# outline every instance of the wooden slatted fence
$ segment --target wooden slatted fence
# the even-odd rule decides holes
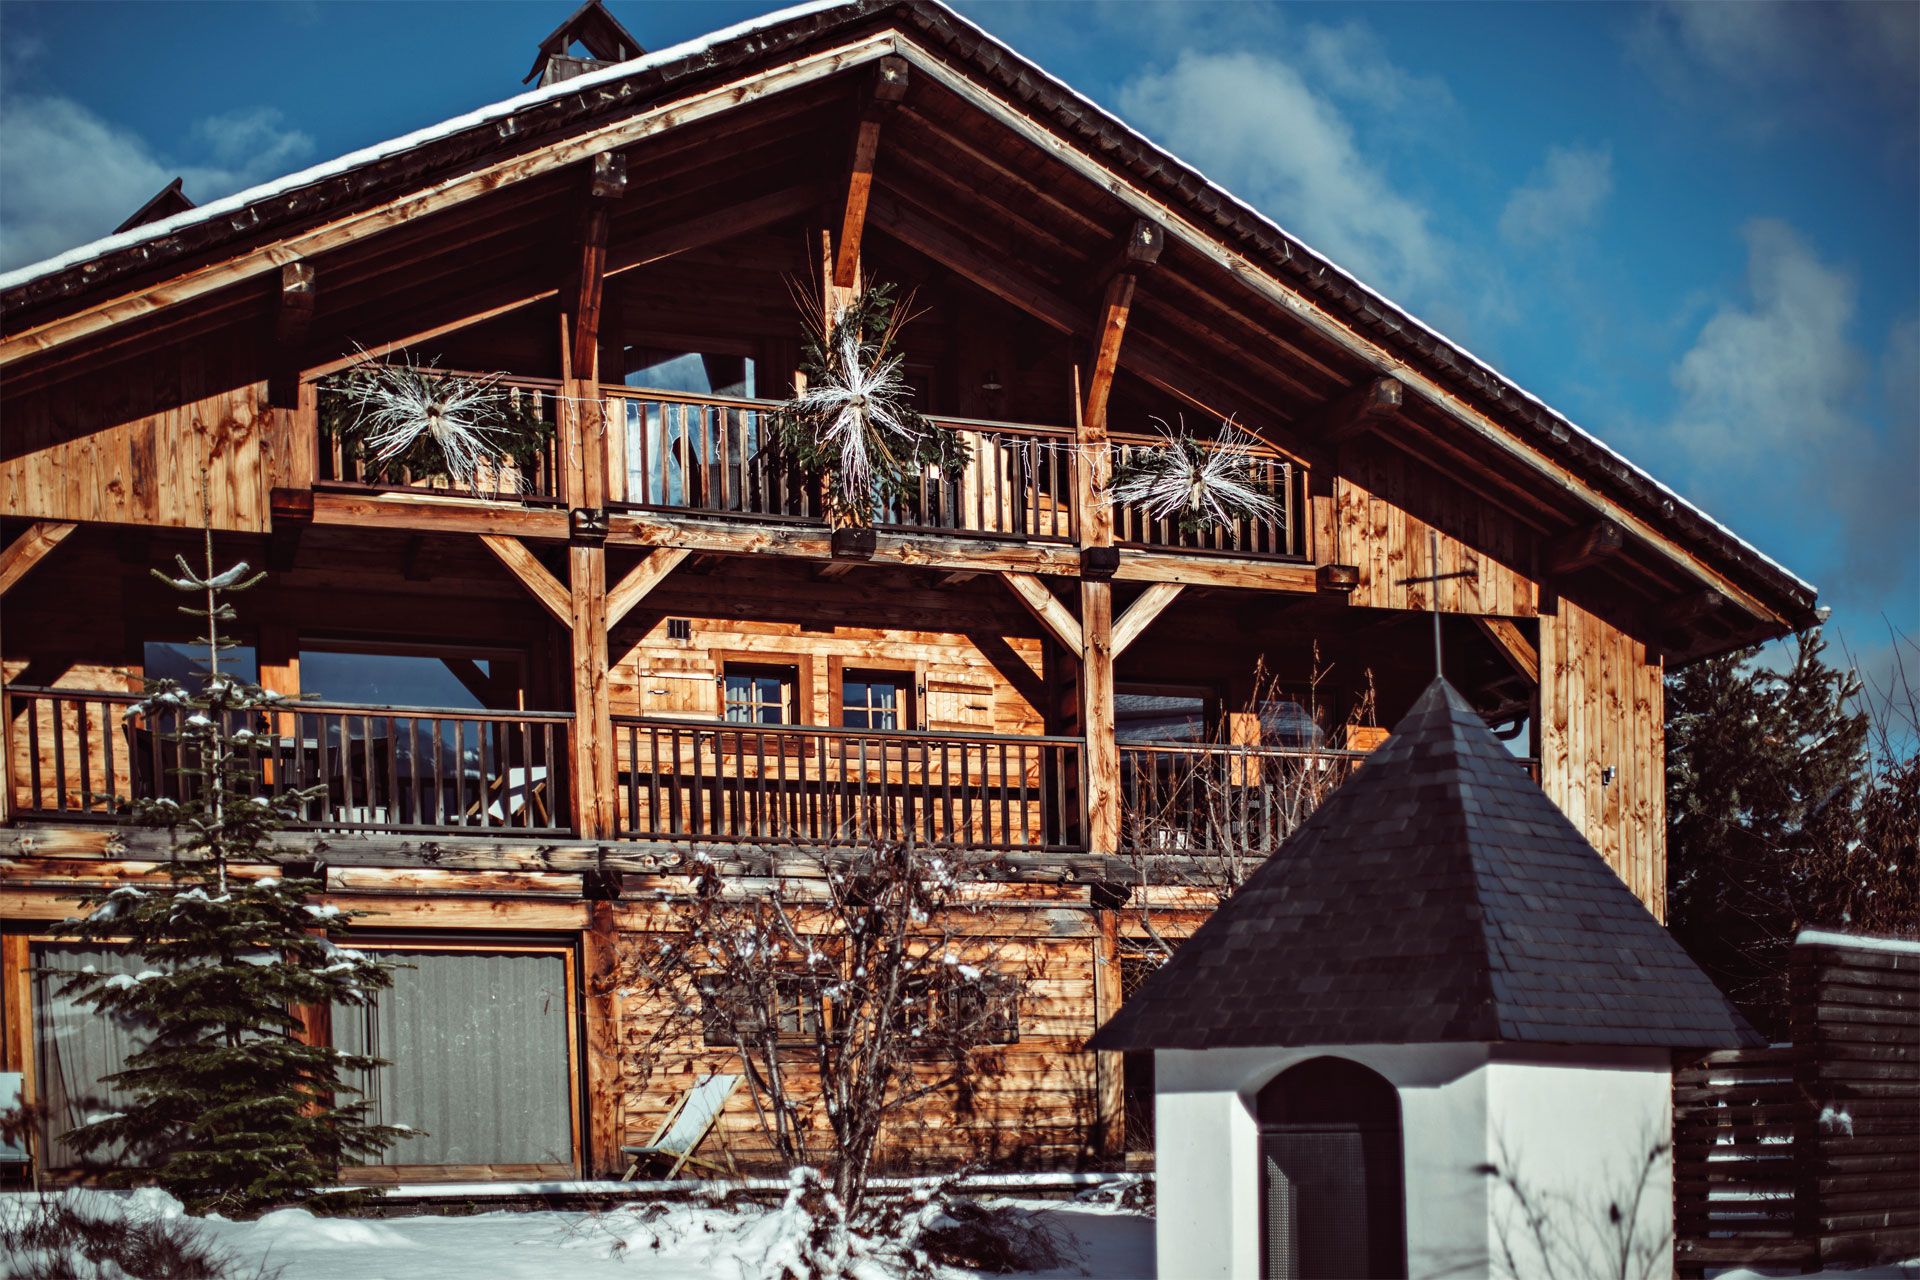
[[[1895,950],[1851,943],[1834,934],[1807,934],[1793,949],[1791,1044],[1679,1057],[1674,1076],[1674,1161],[1676,1264],[1684,1275],[1733,1264],[1802,1267],[1890,1262],[1920,1256],[1920,942]]]

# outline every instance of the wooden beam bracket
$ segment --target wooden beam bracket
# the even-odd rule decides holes
[[[547,611],[565,628],[571,630],[573,625],[571,590],[559,581],[518,538],[482,533],[481,540]]]
[[[610,519],[608,511],[601,507],[574,507],[569,510],[569,538],[574,544],[593,545],[605,544],[610,532]]]
[[[1136,274],[1156,265],[1164,245],[1164,232],[1160,225],[1147,219],[1138,219],[1131,227],[1125,239],[1106,259],[1091,281],[1092,290],[1098,291],[1115,276],[1123,273]]]
[[[1540,659],[1537,649],[1522,633],[1517,623],[1509,618],[1474,615],[1474,621],[1479,629],[1494,645],[1519,675],[1532,685],[1538,685],[1540,677]]]
[[[1357,566],[1341,564],[1323,564],[1316,569],[1316,585],[1319,591],[1351,596],[1359,584],[1359,571]]]
[[[1081,624],[1036,575],[1010,572],[999,575],[1011,591],[1053,637],[1076,658],[1081,656],[1084,648]]]
[[[74,522],[41,521],[34,524],[12,541],[0,554],[0,596],[4,594],[78,528]]]
[[[1121,552],[1117,546],[1089,546],[1081,549],[1080,556],[1081,577],[1087,581],[1111,581],[1120,568]]]
[[[1182,583],[1154,583],[1149,586],[1112,625],[1111,656],[1117,660],[1129,645],[1155,621],[1185,589]]]
[[[608,590],[606,597],[606,625],[609,631],[635,607],[675,569],[693,553],[683,548],[660,547],[651,551],[642,562]]]

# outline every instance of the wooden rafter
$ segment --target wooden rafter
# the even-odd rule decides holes
[[[296,259],[317,257],[438,211],[664,132],[735,109],[742,104],[842,73],[850,67],[896,52],[901,42],[895,33],[882,32],[720,85],[693,96],[628,115],[533,152],[474,169],[421,191],[413,192],[193,270],[163,284],[140,288],[31,328],[0,341],[0,367],[124,322],[210,294]]]
[[[1399,413],[1404,401],[1404,387],[1397,379],[1377,377],[1366,385],[1330,402],[1298,424],[1303,432],[1330,445],[1346,443],[1380,427]]]
[[[838,288],[852,288],[858,280],[861,245],[882,125],[890,109],[904,99],[908,84],[908,64],[903,58],[882,58],[875,68],[867,105],[858,122],[848,166],[845,198],[831,281]]]
[[[1185,589],[1184,584],[1161,582],[1150,585],[1113,624],[1111,647],[1113,656],[1117,659]]]
[[[1547,569],[1553,574],[1565,574],[1596,564],[1619,553],[1624,547],[1624,531],[1612,521],[1601,520],[1577,528],[1550,541],[1545,550],[1544,559]]]
[[[0,551],[0,595],[4,595],[26,574],[36,566],[77,528],[76,524],[68,522],[42,521],[34,524]]]
[[[1003,573],[1002,579],[1017,598],[1061,645],[1077,658],[1083,651],[1082,627],[1071,612],[1046,586],[1037,576],[1023,573]]]
[[[274,333],[272,359],[268,379],[269,403],[275,408],[296,410],[299,406],[299,382],[302,359],[317,300],[317,273],[311,263],[300,261],[286,264],[281,268],[277,291],[274,295]]]
[[[652,550],[642,562],[608,590],[606,600],[606,624],[609,630],[616,625],[693,552],[683,548],[662,548]]]
[[[1540,677],[1540,659],[1537,651],[1521,632],[1517,624],[1510,619],[1475,615],[1474,620],[1480,630],[1495,646],[1519,674],[1532,684],[1538,684]]]
[[[571,591],[555,578],[524,543],[513,537],[482,533],[481,540],[535,598],[562,626],[571,628],[573,621]]]

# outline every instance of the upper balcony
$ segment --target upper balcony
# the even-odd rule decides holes
[[[607,457],[607,506],[615,511],[826,528],[819,486],[782,454],[769,423],[780,402],[606,385],[600,388]],[[957,479],[926,474],[915,492],[872,513],[873,525],[888,532],[940,534],[995,541],[1075,545],[1084,515],[1077,507],[1082,457],[1070,428],[933,415],[931,419],[958,431],[969,446],[965,468]],[[1113,510],[1115,540],[1125,548],[1196,555],[1300,562],[1309,559],[1306,467],[1275,449],[1258,456],[1261,478],[1278,503],[1278,517],[1193,533],[1133,506]],[[428,492],[541,507],[575,506],[558,446],[550,442],[531,469],[483,469],[472,485],[398,472],[376,476],[317,428],[316,489],[367,492]],[[555,423],[561,410],[560,382],[518,377],[503,381],[536,418]],[[1116,462],[1159,445],[1152,437],[1115,433],[1112,446]]]

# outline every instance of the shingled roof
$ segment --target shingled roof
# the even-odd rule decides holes
[[[1760,1045],[1763,1041],[1446,682],[1437,678],[1381,747],[1135,994],[1089,1043],[1101,1050],[1452,1042],[1529,1042],[1710,1048]]]

